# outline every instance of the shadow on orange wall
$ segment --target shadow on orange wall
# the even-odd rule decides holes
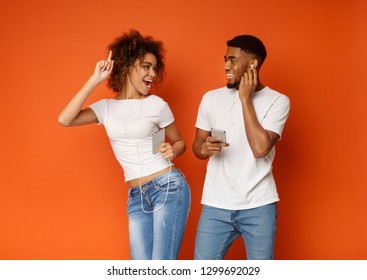
[[[96,62],[107,55],[106,47],[111,40],[130,28],[135,28],[164,42],[167,49],[167,63],[168,77],[156,93],[169,102],[178,126],[187,144],[187,152],[174,163],[185,173],[192,190],[193,201],[180,259],[192,259],[196,227],[201,209],[200,200],[206,163],[195,158],[190,149],[195,133],[195,120],[200,99],[206,91],[224,85],[223,59],[226,41],[236,35],[247,33],[260,37],[267,47],[269,55],[262,70],[262,81],[271,87],[289,96],[291,100],[291,112],[281,141],[277,144],[274,171],[280,196],[278,226],[275,255],[277,259],[366,259],[367,235],[366,214],[365,139],[366,135],[365,114],[366,94],[363,88],[367,41],[365,33],[367,8],[365,1],[335,1],[331,4],[320,1],[293,2],[288,0],[255,2],[251,1],[217,1],[214,6],[192,0],[181,2],[162,1],[143,10],[135,4],[112,0],[107,4],[112,8],[107,16],[102,16],[100,11],[106,11],[106,4],[91,0],[87,6],[74,1],[55,1],[51,6],[43,0],[20,4],[15,1],[4,3],[0,12],[2,96],[1,108],[2,130],[1,144],[2,150],[0,202],[0,259],[129,259],[126,207],[127,188],[123,181],[123,174],[114,157],[103,128],[94,125],[67,129],[57,126],[58,112],[90,75]],[[244,246],[239,238],[229,251],[227,259],[245,259]],[[88,102],[113,95],[106,88],[100,87]]]

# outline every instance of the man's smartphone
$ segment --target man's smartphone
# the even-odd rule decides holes
[[[153,154],[159,153],[159,148],[162,143],[164,143],[165,139],[165,129],[163,128],[152,134],[152,150]]]
[[[211,137],[219,138],[221,139],[220,142],[225,143],[226,143],[226,131],[218,129],[213,128],[212,130],[211,128]]]

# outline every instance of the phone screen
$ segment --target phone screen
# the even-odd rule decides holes
[[[165,140],[165,130],[164,128],[152,134],[152,150],[153,154],[159,153],[159,147]]]

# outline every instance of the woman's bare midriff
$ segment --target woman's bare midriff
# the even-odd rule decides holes
[[[134,179],[127,182],[129,188],[135,188],[140,186],[163,174],[167,172],[171,169],[172,170],[177,169],[173,166],[169,167],[168,167],[158,172],[154,173],[150,175],[139,178]]]

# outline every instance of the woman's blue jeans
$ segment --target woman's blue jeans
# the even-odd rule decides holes
[[[145,260],[153,259],[160,260],[167,260],[176,259],[181,245],[191,204],[191,196],[188,184],[184,176],[178,169],[174,169],[159,176],[139,187],[129,189],[128,198],[128,209],[129,227],[130,249],[132,259]]]
[[[219,259],[223,259],[229,248],[236,238],[242,235],[246,249],[247,259],[252,260],[265,260],[273,259],[274,245],[276,226],[277,210],[276,203],[272,203],[264,206],[246,210],[227,210],[203,205],[202,211],[197,231],[195,249],[195,259],[208,260]]]

